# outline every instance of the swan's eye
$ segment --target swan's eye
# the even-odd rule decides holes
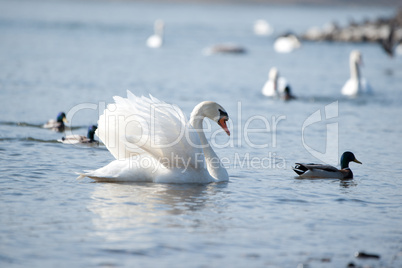
[[[225,118],[226,120],[226,122],[229,118],[229,117],[227,113],[228,112],[222,111],[224,110],[219,109],[220,114],[220,118]]]

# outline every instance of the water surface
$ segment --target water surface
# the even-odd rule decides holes
[[[374,267],[402,267],[401,190],[402,76],[402,58],[389,59],[377,44],[304,43],[301,49],[290,54],[276,54],[272,48],[275,35],[290,30],[300,33],[312,26],[320,26],[334,19],[345,25],[351,17],[356,20],[394,14],[390,8],[337,8],[327,7],[182,4],[148,4],[129,2],[79,1],[0,1],[0,267],[13,267],[291,267],[304,264],[310,267],[344,267],[351,262]],[[114,159],[105,147],[93,148],[69,146],[55,142],[63,135],[39,127],[49,118],[55,118],[59,111],[70,112],[73,133],[85,135],[87,126],[96,123],[98,116],[115,95],[125,96],[127,89],[140,96],[149,93],[167,102],[177,104],[188,115],[197,103],[204,100],[217,101],[226,109],[232,120],[230,139],[222,133],[213,140],[218,155],[228,160],[229,183],[203,185],[169,185],[146,183],[124,184],[92,183],[90,179],[76,180],[76,172],[102,167]],[[310,154],[305,145],[324,154],[327,143],[338,152],[335,162],[343,151],[352,150],[363,165],[351,164],[356,178],[350,181],[328,180],[299,180],[291,169],[294,162],[321,161]],[[340,96],[340,89],[349,76],[348,54],[358,48],[363,54],[364,65],[362,72],[376,92],[373,96],[351,99]],[[287,103],[263,98],[260,91],[273,65],[291,82],[297,100]],[[166,21],[166,43],[159,51],[145,47],[145,40],[152,32],[153,21],[160,17]],[[244,46],[249,52],[243,55],[224,55],[206,56],[201,52],[209,45],[229,41]],[[259,18],[267,19],[275,29],[274,37],[263,38],[252,35],[252,23]],[[321,111],[323,119],[305,129],[302,141],[302,125],[316,111]],[[338,125],[338,142],[327,140],[327,124]],[[359,260],[353,256],[358,251],[379,254],[381,259]],[[331,119],[325,120],[325,107],[334,103],[338,115]],[[244,136],[247,123],[249,128],[267,129]],[[252,116],[266,119],[267,125]]]

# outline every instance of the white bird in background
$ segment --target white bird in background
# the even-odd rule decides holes
[[[262,90],[262,94],[269,97],[279,97],[288,100],[292,98],[294,98],[291,94],[290,90],[290,86],[287,81],[284,77],[280,77],[278,69],[276,67],[272,67],[269,72],[268,79],[268,80],[264,85]]]
[[[164,21],[159,19],[154,22],[154,34],[147,39],[146,43],[148,47],[153,48],[158,48],[162,46],[163,44],[164,26]]]
[[[350,96],[356,96],[360,94],[369,93],[372,91],[370,86],[366,80],[366,79],[361,76],[360,67],[359,67],[362,63],[362,57],[360,51],[356,50],[353,50],[350,54],[350,77],[346,82],[341,91],[343,95]]]
[[[258,19],[260,20],[255,21],[253,29],[255,34],[257,35],[264,36],[268,36],[272,34],[273,33],[273,29],[271,25],[266,21],[262,19]]]
[[[276,52],[281,53],[289,53],[296,49],[300,48],[301,44],[300,40],[293,34],[286,34],[277,38],[274,43],[274,48]]]
[[[228,116],[224,108],[215,102],[207,101],[202,102],[193,109],[189,122],[179,107],[165,103],[153,97],[137,97],[128,90],[126,98],[114,96],[115,104],[110,104],[99,119],[96,133],[116,160],[99,169],[81,174],[78,178],[89,177],[98,181],[144,181],[164,183],[205,183],[223,181],[227,181],[229,177],[227,172],[220,160],[208,142],[203,130],[203,118],[208,118],[218,123],[226,133],[230,135],[226,123]]]

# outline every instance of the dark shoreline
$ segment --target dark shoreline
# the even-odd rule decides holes
[[[171,3],[183,3],[192,4],[196,3],[215,4],[235,4],[244,5],[248,4],[253,5],[296,5],[300,6],[303,5],[310,6],[308,5],[317,6],[341,6],[350,7],[369,6],[373,6],[402,7],[402,0],[381,0],[381,3],[377,0],[364,0],[364,2],[355,0],[350,1],[346,0],[170,0],[166,1],[162,0],[103,0],[103,1],[126,2],[158,3],[162,4]]]

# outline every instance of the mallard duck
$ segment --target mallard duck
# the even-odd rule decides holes
[[[352,152],[347,152],[343,153],[340,160],[341,166],[340,170],[330,165],[314,164],[312,163],[308,164],[296,163],[293,169],[300,177],[307,178],[330,178],[349,179],[353,179],[353,174],[349,166],[349,162],[355,162],[361,164],[363,164],[357,160]]]
[[[47,123],[43,125],[43,128],[51,129],[54,131],[60,132],[64,132],[65,128],[65,127],[64,123],[68,123],[66,116],[64,112],[60,112],[57,116],[56,120],[52,119],[50,119]]]
[[[93,125],[88,128],[87,136],[86,137],[81,135],[69,135],[58,140],[60,142],[66,144],[85,144],[98,145],[99,143],[99,141],[95,140],[94,137],[95,131],[97,130],[97,126],[95,125]]]
[[[204,55],[223,54],[244,54],[248,51],[244,47],[236,44],[230,43],[221,43],[223,44],[218,44],[205,48],[203,52],[205,54]]]
[[[284,90],[283,96],[281,97],[284,101],[288,101],[294,99],[295,99],[297,98],[293,95],[292,95],[290,86],[288,85],[287,85]]]

